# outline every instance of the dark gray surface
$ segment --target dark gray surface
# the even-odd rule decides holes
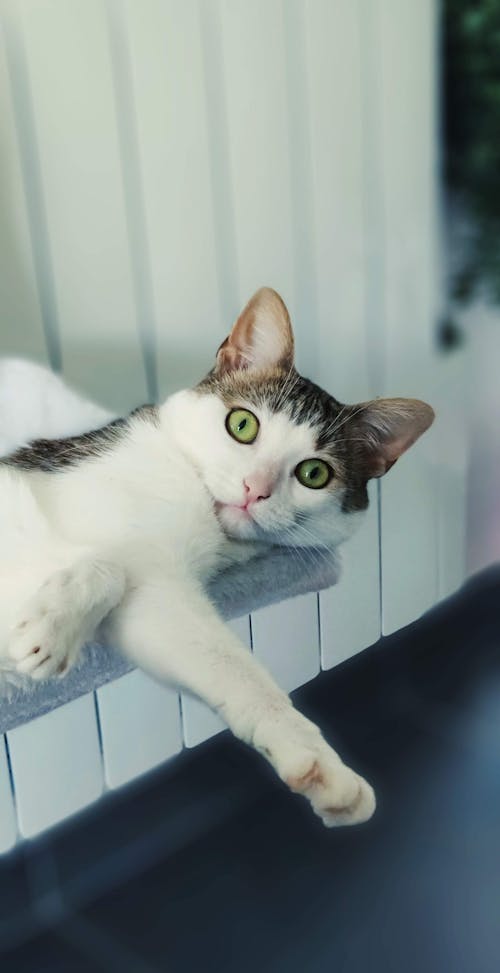
[[[340,572],[340,558],[335,552],[313,551],[302,552],[299,559],[289,548],[272,548],[265,557],[257,558],[245,565],[221,571],[208,588],[209,595],[224,617],[228,619],[237,617],[259,608],[306,592],[322,590],[337,582]],[[131,670],[133,665],[117,651],[97,644],[85,646],[79,663],[63,678],[52,678],[40,684],[24,677],[20,686],[2,686],[0,675],[0,733],[5,732],[99,687]],[[305,563],[310,566],[307,574],[303,571]]]
[[[461,593],[406,630],[384,639],[356,658],[317,678],[294,696],[301,709],[317,721],[346,758],[376,786],[379,804],[373,820],[359,827],[326,831],[299,796],[290,796],[262,760],[226,734],[172,760],[164,769],[105,801],[72,824],[12,855],[0,870],[0,901],[12,904],[0,933],[6,952],[0,959],[4,973],[121,969],[119,973],[236,973],[498,973],[500,948],[500,568],[485,573]]]

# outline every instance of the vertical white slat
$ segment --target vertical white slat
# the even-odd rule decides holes
[[[434,604],[438,597],[438,544],[437,501],[439,489],[439,475],[429,462],[421,446],[417,444],[411,457],[404,457],[399,463],[400,469],[382,485],[381,522],[382,546],[382,628],[385,636],[416,619]]]
[[[121,171],[129,253],[136,317],[149,400],[158,401],[157,363],[157,330],[156,313],[151,275],[151,266],[138,138],[136,104],[131,65],[129,39],[125,21],[122,0],[103,0],[106,12],[114,95],[114,104],[119,142]]]
[[[439,491],[439,597],[444,598],[456,591],[466,579],[466,531],[467,487],[466,468],[452,467],[444,464],[440,470]]]
[[[193,747],[227,728],[222,719],[205,704],[198,699],[182,693],[182,719],[184,740],[186,747]],[[249,616],[240,617],[227,623],[235,634],[250,650],[251,646]]]
[[[105,780],[108,787],[118,787],[162,763],[181,749],[182,741],[178,694],[173,690],[158,684],[143,672],[136,670],[96,690],[101,732]]]
[[[252,641],[254,653],[271,673],[282,688],[289,692],[304,684],[317,675],[320,669],[318,614],[318,599],[316,594],[307,594],[252,612]]]
[[[293,226],[289,141],[285,38],[282,4],[277,0],[256,0],[251,5],[244,0],[222,0],[215,6],[220,13],[221,53],[224,70],[224,87],[232,196],[239,299],[243,304],[258,287],[267,284],[279,291],[289,306],[293,317],[294,303],[293,252],[292,240]],[[296,322],[299,366],[302,346],[306,344],[306,322]]]
[[[22,837],[32,837],[73,814],[97,799],[103,791],[102,765],[93,694],[88,694],[10,731],[7,735],[16,799],[19,829]]]
[[[214,203],[212,192],[209,120],[207,113],[207,95],[198,4],[193,0],[180,3],[175,0],[151,0],[144,6],[130,0],[119,6],[128,36],[146,219],[148,228],[151,275],[158,324],[159,372],[160,390],[163,395],[198,381],[211,365],[218,347],[232,321],[222,319],[219,298]]]
[[[384,394],[410,396],[431,400],[437,372],[433,341],[438,303],[436,263],[437,242],[436,207],[436,3],[430,0],[414,5],[410,0],[379,0],[373,5],[375,34],[372,40],[378,51],[378,76],[367,80],[375,91],[379,152],[382,157],[385,315],[386,322]],[[435,602],[438,595],[438,545],[437,502],[439,480],[434,452],[437,433],[435,429],[405,455],[382,481],[382,598],[383,630],[386,634],[412,621]]]
[[[466,398],[463,393],[467,385],[467,355],[464,349],[455,349],[447,354],[441,354],[438,366],[439,387],[436,402],[439,425],[439,593],[441,598],[448,596],[462,584],[466,576],[467,479],[468,457],[467,443],[468,427]]]
[[[15,845],[17,834],[16,816],[11,788],[7,757],[5,739],[3,736],[0,740],[0,854],[6,853]]]
[[[500,410],[500,387],[498,379],[498,363],[500,356],[500,309],[485,298],[473,301],[467,309],[460,312],[461,324],[467,337],[467,367],[466,380],[461,382],[462,408],[465,413],[464,425],[467,432],[466,481],[466,527],[465,550],[467,575],[480,571],[499,560],[500,552],[500,438],[498,434],[498,417]]]
[[[365,199],[367,191],[363,161],[363,100],[360,38],[361,32],[359,3],[341,0],[334,5],[325,0],[316,0],[305,4],[305,20],[313,195],[319,330],[319,382],[342,402],[361,402],[379,393],[376,359],[372,352],[371,319],[365,310],[369,283],[365,280],[366,262],[366,220]],[[370,507],[362,527],[342,549],[343,570],[340,581],[334,588],[320,594],[322,667],[329,668],[375,641],[380,633],[379,532],[377,491],[372,483],[369,490]]]
[[[379,551],[379,528],[377,486],[373,481],[369,485],[370,504],[364,520],[357,533],[341,548],[342,570],[340,582],[320,595],[321,667],[328,669],[352,656],[378,640],[381,628],[379,562],[372,554]]]
[[[305,4],[309,124],[312,159],[314,220],[319,327],[319,382],[342,402],[362,401],[377,393],[370,370],[369,341],[365,320],[364,201],[363,149],[360,32],[358,4],[349,0],[339,0],[334,5],[327,0],[314,0]]]
[[[310,115],[311,109],[308,81],[310,60],[306,42],[307,24],[307,12],[304,0],[289,0],[282,4],[282,17],[285,54],[285,68],[288,142],[287,153],[290,169],[293,276],[293,293],[291,297],[291,311],[298,328],[298,350],[300,361],[300,370],[311,379],[319,381],[319,357],[318,283],[316,274],[317,258],[314,229],[313,156]]]
[[[7,65],[6,48],[6,33],[0,33],[0,137],[1,151],[0,218],[0,247],[1,313],[0,355],[12,354],[26,356],[45,363],[48,358],[38,297],[25,188],[22,177],[23,168],[19,150],[19,125],[23,124],[19,114],[22,105],[17,104],[18,112],[17,117],[14,108],[15,100]]]
[[[37,134],[41,174],[51,246],[60,324],[64,375],[93,397],[117,410],[127,409],[148,398],[135,310],[117,127],[106,8],[97,0],[75,0],[62,4],[56,0],[42,0],[38,3],[14,8],[22,23]]]

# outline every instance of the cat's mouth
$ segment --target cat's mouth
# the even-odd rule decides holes
[[[226,533],[241,539],[255,539],[255,532],[259,528],[252,514],[250,507],[218,501],[214,501],[214,507],[217,518],[221,526]]]
[[[251,510],[249,506],[220,502],[222,501],[214,501],[215,510],[217,515],[228,516],[236,518],[235,523],[243,522],[253,521]]]

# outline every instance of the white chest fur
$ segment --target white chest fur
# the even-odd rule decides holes
[[[142,422],[132,426],[115,448],[65,471],[52,473],[0,470],[3,521],[2,530],[3,557],[0,572],[0,654],[12,617],[16,616],[21,605],[34,594],[49,575],[84,556],[104,558],[124,569],[128,586],[134,586],[155,575],[189,577],[203,582],[231,558],[232,543],[226,539],[215,515],[211,498],[192,464],[186,460],[167,430]]]

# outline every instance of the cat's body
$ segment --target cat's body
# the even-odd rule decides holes
[[[224,567],[254,556],[256,545],[231,539],[225,534],[215,512],[213,502],[198,472],[183,454],[171,415],[177,404],[173,398],[161,409],[140,409],[106,441],[100,430],[88,438],[89,456],[68,467],[63,444],[46,442],[44,459],[29,457],[34,468],[27,468],[30,449],[20,450],[0,466],[0,534],[2,538],[2,558],[0,564],[0,658],[6,658],[13,626],[23,605],[38,592],[42,584],[58,571],[70,568],[82,560],[100,560],[117,566],[126,574],[128,587],[136,587],[151,576],[184,576],[203,584]],[[39,676],[52,674],[49,664]],[[34,467],[44,462],[45,470]],[[179,393],[180,397],[195,393]]]
[[[293,339],[286,309],[275,293],[264,289],[252,299],[219,352],[216,367],[196,389],[179,392],[160,407],[145,407],[97,432],[58,442],[42,441],[18,450],[0,463],[0,664],[39,679],[63,673],[74,662],[82,645],[96,633],[111,640],[145,670],[202,697],[223,716],[235,733],[262,752],[292,789],[304,793],[326,824],[351,823],[369,818],[375,804],[370,786],[346,767],[324,741],[318,729],[293,709],[290,701],[220,619],[203,590],[212,577],[227,566],[248,560],[272,545],[332,549],[353,532],[367,504],[366,480],[383,473],[432,421],[432,412],[425,404],[396,399],[347,408],[298,375],[293,366]]]

